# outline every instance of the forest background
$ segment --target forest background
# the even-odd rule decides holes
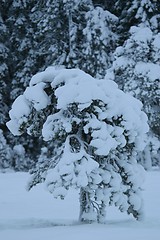
[[[159,105],[160,59],[160,2],[155,0],[132,0],[128,1],[118,0],[106,0],[102,1],[98,0],[55,0],[1,0],[0,15],[0,124],[0,169],[5,172],[7,168],[19,171],[27,171],[34,167],[39,158],[50,158],[52,155],[52,142],[46,143],[39,137],[31,138],[25,134],[20,137],[13,136],[6,127],[6,123],[9,119],[9,111],[15,98],[23,92],[33,75],[49,66],[53,66],[71,68],[79,68],[92,76],[96,78],[104,78],[114,80],[123,91],[127,92],[142,101],[144,110],[148,117],[148,121],[150,128],[146,141],[146,149],[140,154],[138,160],[148,171],[154,166],[160,166],[159,154],[160,120]]]

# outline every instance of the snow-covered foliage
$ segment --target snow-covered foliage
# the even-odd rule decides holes
[[[8,106],[8,90],[6,82],[6,78],[7,80],[9,76],[8,62],[9,54],[9,50],[6,43],[7,41],[7,37],[8,31],[3,20],[1,13],[1,10],[0,12],[0,30],[1,34],[0,39],[0,128],[4,125],[7,117],[6,116],[8,113],[8,109],[9,111],[7,104]]]
[[[7,28],[9,33],[8,35],[9,41],[8,45],[10,50],[9,55],[10,59],[9,64],[9,70],[12,78],[11,85],[10,93],[12,100],[20,94],[24,90],[24,86],[28,85],[28,82],[32,74],[35,70],[36,65],[36,61],[37,55],[33,52],[33,48],[37,45],[33,36],[34,34],[34,29],[33,23],[30,16],[30,12],[32,8],[33,4],[35,4],[35,0],[22,0],[24,1],[17,0],[13,0],[10,4],[4,3],[3,6],[6,12],[6,16],[4,17]],[[31,74],[31,70],[32,68],[32,72]]]
[[[160,28],[160,23],[159,25],[160,20],[160,16],[159,11],[160,13],[160,8],[159,1],[149,0],[131,0],[129,1],[117,0],[114,7],[115,14],[119,17],[119,21],[118,32],[119,32],[122,43],[129,38],[129,30],[132,26],[136,26],[140,25],[143,28],[147,27],[151,29],[153,32],[158,33]]]
[[[112,59],[112,54],[115,49],[115,41],[117,40],[117,36],[115,33],[115,25],[118,19],[114,15],[100,7],[94,7],[91,0],[85,0],[81,1],[71,0],[63,1],[59,0],[55,1],[47,0],[43,5],[40,3],[36,5],[31,15],[37,26],[37,30],[35,33],[36,42],[41,42],[40,46],[37,45],[36,53],[39,53],[44,62],[43,66],[54,65],[64,65],[68,68],[79,68],[95,77],[100,76],[104,76],[106,68],[109,66]],[[38,18],[33,12],[37,13],[37,10],[39,14]]]
[[[30,158],[27,156],[26,151],[22,144],[18,144],[13,147],[12,156],[12,162],[11,167],[16,171],[26,171],[28,170],[28,166],[30,166],[30,168],[33,164]]]
[[[7,143],[5,138],[3,134],[3,132],[0,128],[0,172],[1,170],[4,171],[11,166],[11,150],[8,144]]]
[[[26,88],[25,92],[16,99],[9,114],[11,119],[6,125],[14,135],[20,135],[26,131],[31,135],[42,135],[45,141],[51,141],[54,143],[53,158],[42,161],[40,160],[30,183],[29,188],[43,181],[48,189],[55,197],[65,198],[68,188],[72,187],[81,189],[80,194],[80,204],[81,202],[80,217],[80,221],[90,221],[97,220],[102,222],[105,215],[105,207],[114,203],[121,211],[126,211],[138,219],[142,213],[141,185],[143,181],[142,168],[137,164],[136,159],[137,151],[142,151],[145,146],[145,133],[148,131],[147,118],[145,114],[142,110],[142,103],[131,96],[119,90],[116,83],[110,80],[96,79],[78,69],[61,69],[54,67],[49,67],[44,71],[33,76],[30,82],[30,86]]]
[[[151,27],[153,31],[153,29],[157,29],[158,25],[158,20],[160,16],[159,16],[154,13],[158,13],[157,5],[156,1],[148,0],[132,0],[131,2],[131,6],[128,12],[134,12],[135,19],[137,19],[141,24],[141,26],[146,27]]]
[[[103,78],[106,70],[112,64],[115,47],[121,45],[129,38],[129,30],[131,26],[139,26],[144,29],[142,37],[150,34],[148,30],[154,35],[153,41],[149,42],[147,49],[139,52],[146,58],[146,51],[150,57],[148,50],[151,44],[152,49],[151,54],[154,59],[149,62],[155,64],[155,59],[158,63],[160,54],[159,52],[160,12],[160,6],[159,1],[149,0],[133,0],[129,1],[117,0],[109,0],[105,1],[97,0],[48,0],[44,1],[30,0],[15,0],[9,1],[1,0],[0,17],[0,112],[0,127],[3,131],[9,145],[13,149],[14,145],[21,144],[25,147],[26,153],[34,159],[37,159],[42,145],[40,143],[34,149],[28,141],[29,136],[18,138],[13,138],[6,128],[5,124],[8,119],[8,112],[12,102],[21,94],[29,83],[30,78],[37,72],[44,70],[47,66],[54,65],[63,65],[67,68],[80,68],[94,77]],[[158,112],[154,115],[150,115],[155,124],[157,130],[156,122],[158,122]],[[145,66],[137,65],[136,70],[136,75],[141,74],[140,68]],[[152,89],[147,88],[148,95],[152,94]],[[156,113],[157,106],[154,107]],[[36,143],[36,138],[32,141]],[[155,70],[158,71],[156,66]],[[152,67],[148,65],[148,68]]]
[[[107,71],[106,79],[107,78],[115,80],[123,91],[128,92],[135,97],[142,101],[144,108],[144,110],[147,114],[149,119],[149,123],[151,130],[148,143],[150,145],[154,144],[155,139],[160,137],[160,113],[160,104],[159,100],[160,92],[159,84],[160,80],[160,60],[159,56],[160,50],[160,35],[152,32],[150,28],[146,27],[139,26],[137,27],[133,26],[130,30],[130,38],[125,42],[123,46],[118,47],[115,52],[115,59],[112,68]],[[158,153],[159,146],[157,150]],[[155,153],[152,154],[155,155]]]
[[[118,20],[115,15],[114,15],[100,7],[96,7],[87,12],[85,16],[87,22],[86,26],[83,30],[84,40],[82,52],[83,52],[84,60],[85,60],[83,64],[84,65],[83,69],[84,69],[89,73],[94,76],[99,77],[104,77],[106,69],[110,66],[112,59],[117,37],[114,31],[114,28]]]
[[[28,157],[24,148],[21,144],[14,145],[14,146],[12,149],[10,146],[7,142],[2,130],[0,128],[0,171],[6,172],[4,171],[8,170],[23,171],[27,171],[29,166],[31,167],[34,165],[32,160]]]

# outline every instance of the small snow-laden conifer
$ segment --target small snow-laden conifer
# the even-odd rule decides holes
[[[5,171],[5,169],[7,169],[11,167],[11,150],[8,144],[7,143],[5,138],[3,134],[3,132],[0,128],[0,171]]]
[[[38,158],[37,164],[38,165],[30,170],[30,174],[32,174],[32,176],[29,184],[28,185],[29,190],[31,188],[37,184],[44,182],[46,178],[47,170],[49,169],[51,161],[50,160],[51,156],[55,155],[54,154],[53,149],[50,149],[54,147],[53,146],[52,142],[50,147],[48,142],[48,147],[44,146],[41,148],[41,152]],[[56,160],[55,163],[56,165]]]
[[[12,164],[11,164],[13,169],[16,171],[28,171],[29,167],[31,167],[33,164],[33,159],[32,161],[26,153],[26,151],[23,145],[21,144],[16,144],[18,145],[14,145],[12,153]]]
[[[13,104],[9,114],[11,119],[6,125],[14,135],[20,135],[26,131],[30,135],[36,135],[43,136],[43,139],[48,142],[54,142],[53,157],[43,161],[39,161],[36,169],[29,184],[29,189],[36,184],[43,182],[55,198],[59,197],[63,199],[70,188],[80,189],[80,221],[85,222],[89,222],[96,221],[101,222],[105,221],[105,212],[106,206],[113,204],[118,207],[121,211],[125,211],[132,215],[137,219],[141,218],[143,205],[141,195],[141,187],[143,180],[143,169],[136,161],[136,154],[144,148],[145,144],[145,134],[148,130],[147,119],[145,113],[141,110],[142,106],[141,102],[119,90],[116,83],[110,80],[96,79],[78,69],[59,69],[54,67],[50,67],[43,71],[33,76],[30,82],[30,86],[26,88],[25,92],[16,99]]]

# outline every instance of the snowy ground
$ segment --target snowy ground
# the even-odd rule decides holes
[[[119,211],[113,207],[110,207],[107,211],[107,217],[106,224],[94,224],[82,225],[77,222],[79,209],[78,198],[78,193],[72,190],[64,201],[53,199],[52,195],[45,191],[41,185],[28,192],[24,189],[29,176],[25,173],[5,173],[7,174],[0,173],[0,239],[3,240],[69,240],[98,240],[96,239],[119,240],[160,240],[160,171],[155,170],[146,174],[146,182],[144,187],[145,211],[145,219],[140,222],[135,221],[132,217],[125,214],[119,213]]]

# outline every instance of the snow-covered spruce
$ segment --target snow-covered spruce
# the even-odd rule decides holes
[[[140,156],[140,161],[147,170],[150,170],[152,166],[156,165],[160,165],[159,155],[160,143],[159,138],[160,140],[160,113],[159,115],[160,107],[160,98],[159,100],[160,92],[159,84],[160,80],[160,33],[154,33],[150,28],[143,25],[136,26],[132,26],[129,32],[131,36],[124,42],[123,46],[117,47],[114,55],[115,57],[113,64],[111,68],[107,70],[106,78],[115,81],[124,92],[127,92],[138,99],[143,103],[143,110],[147,113],[150,130],[147,137],[147,145],[144,151]]]
[[[33,172],[32,179],[29,184],[29,189],[35,185],[43,182],[54,197],[59,197],[64,198],[69,188],[72,187],[80,189],[80,221],[87,222],[97,221],[102,223],[105,219],[105,212],[106,206],[113,204],[118,207],[121,211],[126,211],[137,219],[141,218],[143,206],[141,196],[141,187],[143,180],[143,168],[135,161],[137,152],[143,150],[145,143],[145,134],[148,130],[147,119],[145,113],[141,110],[142,106],[141,102],[119,90],[115,82],[108,80],[96,79],[78,69],[60,69],[53,67],[49,67],[44,71],[33,76],[25,92],[16,99],[9,114],[11,119],[6,125],[14,135],[21,135],[25,130],[29,134],[43,136],[44,141],[54,141],[54,155],[52,159],[40,160],[36,168]]]

